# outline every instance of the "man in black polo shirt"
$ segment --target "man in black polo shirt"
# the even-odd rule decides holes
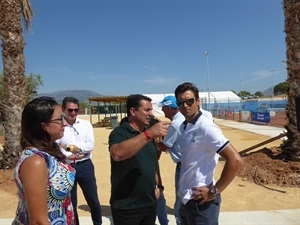
[[[157,151],[154,139],[161,137],[166,135],[168,127],[167,122],[159,122],[147,129],[146,128],[150,123],[152,115],[152,109],[151,98],[139,94],[131,95],[127,98],[127,112],[128,120],[123,123],[112,131],[109,137],[109,149],[111,157],[111,195],[110,202],[113,220],[115,225],[154,225],[156,218],[156,201],[160,194],[160,184],[157,175],[158,170]]]

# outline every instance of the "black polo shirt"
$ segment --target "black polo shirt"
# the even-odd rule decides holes
[[[157,150],[154,141],[150,141],[135,155],[128,159],[118,162],[114,161],[111,157],[111,194],[110,203],[112,207],[122,209],[134,209],[152,206],[156,204],[155,191],[155,176],[157,169]],[[112,131],[109,136],[109,148],[114,144],[130,139],[140,134],[139,132],[135,130],[126,122],[124,123]]]

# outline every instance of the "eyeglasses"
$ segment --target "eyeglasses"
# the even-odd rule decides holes
[[[78,113],[79,109],[78,108],[74,109],[69,108],[69,109],[66,110],[70,113],[74,111],[76,113]]]
[[[56,123],[62,125],[64,124],[65,116],[66,115],[62,115],[62,116],[56,119],[50,120],[49,124],[50,123]]]
[[[191,98],[189,99],[184,100],[180,101],[177,101],[177,105],[180,107],[184,106],[184,104],[187,104],[189,106],[193,105],[196,99],[195,98]]]

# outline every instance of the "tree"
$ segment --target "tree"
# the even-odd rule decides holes
[[[288,86],[287,82],[282,82],[274,86],[274,95],[277,96],[275,95],[285,94],[287,91]]]
[[[81,102],[79,103],[79,107],[82,111],[82,109],[86,109],[88,106],[89,105],[85,102]]]
[[[263,93],[261,91],[257,91],[253,94],[258,97],[263,97]]]
[[[241,91],[238,95],[240,97],[244,97],[251,96],[251,93],[247,91],[243,90],[245,91]]]
[[[297,118],[296,113],[295,97],[300,96],[300,59],[299,55],[300,43],[300,31],[299,33],[300,22],[299,17],[300,13],[300,0],[284,0],[283,4],[285,19],[286,46],[287,66],[287,99],[288,101],[286,109],[287,125],[285,126],[287,130],[287,138],[281,146],[285,160],[300,160],[300,132],[298,132],[296,118]]]
[[[32,73],[25,77],[25,87],[27,99],[26,98],[26,103],[33,99],[33,98],[37,97],[37,90],[40,85],[43,85],[43,81],[41,75],[32,74]],[[3,108],[2,103],[4,102],[4,98],[3,79],[3,73],[0,73],[0,113],[1,113]]]
[[[37,97],[37,90],[39,86],[43,85],[43,81],[41,75],[37,74],[33,74],[31,73],[30,75],[26,76],[26,83],[25,87],[27,99],[26,98],[26,103],[33,99],[33,98]]]
[[[3,77],[3,116],[5,121],[4,126],[4,136],[5,140],[3,153],[3,157],[0,161],[0,168],[10,168],[14,166],[18,158],[20,132],[21,114],[26,102],[27,97],[25,82],[25,71],[24,48],[25,44],[24,41],[22,25],[22,19],[23,17],[27,28],[29,28],[31,19],[33,15],[33,12],[29,0],[0,0],[0,34],[2,45]]]

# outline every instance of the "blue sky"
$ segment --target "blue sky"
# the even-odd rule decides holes
[[[178,84],[187,81],[193,82],[203,91],[208,91],[208,78],[209,76],[210,91],[245,90],[250,92],[263,91],[287,79],[286,66],[282,61],[286,59],[286,51],[282,2],[277,0],[125,0],[31,0],[35,15],[32,22],[30,31],[25,31],[25,40],[27,44],[25,48],[26,74],[40,74],[45,84],[38,89],[39,93],[78,89],[95,91],[104,95],[126,95],[134,93],[173,93]],[[204,55],[205,51],[209,51],[208,58]],[[0,70],[4,70],[1,62]],[[208,62],[209,74],[207,68],[207,58]]]

